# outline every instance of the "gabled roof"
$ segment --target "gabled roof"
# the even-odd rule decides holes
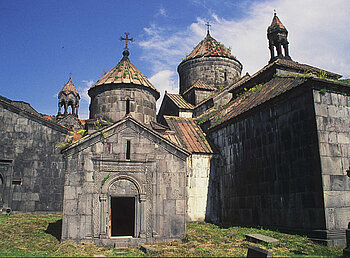
[[[241,93],[237,97],[233,99],[227,104],[220,109],[216,109],[211,110],[211,113],[207,115],[212,127],[219,125],[257,106],[262,104],[275,97],[280,95],[289,90],[302,84],[307,80],[304,78],[279,77],[275,77],[263,84],[258,84],[250,89]]]
[[[222,44],[210,36],[209,30],[206,36],[193,50],[189,55],[187,55],[183,62],[189,59],[199,57],[219,56],[224,57],[226,57],[237,60],[236,59],[231,53],[231,51]]]
[[[193,110],[194,108],[194,106],[186,101],[180,94],[171,94],[166,92],[165,95],[166,96],[179,108],[182,109]]]
[[[176,144],[185,148],[192,153],[213,153],[212,149],[209,144],[203,132],[199,126],[193,118],[187,118],[172,116],[164,116],[165,119],[169,127],[174,133],[168,132],[165,133],[164,136],[165,137],[172,141]]]
[[[71,80],[71,78],[69,78],[69,80],[61,90],[59,93],[60,96],[63,92],[66,95],[70,93],[72,93],[76,95],[77,96],[79,96],[79,94],[77,90]]]
[[[182,95],[184,95],[193,89],[200,89],[208,91],[214,91],[217,89],[214,87],[210,86],[206,84],[200,80],[197,80],[195,83],[184,92],[183,93]]]
[[[0,96],[0,105],[9,110],[12,112],[16,113],[27,118],[35,121],[49,127],[66,134],[68,134],[69,129],[55,122],[48,119],[46,119],[39,113],[28,103],[21,101],[13,101],[7,98]]]
[[[129,84],[140,85],[151,89],[155,91],[159,94],[159,92],[145,76],[131,63],[128,57],[129,51],[125,50],[123,53],[123,57],[119,63],[109,71],[90,88],[93,88],[101,85],[114,84]]]
[[[158,145],[166,145],[171,147],[175,149],[186,156],[190,154],[186,149],[174,143],[162,135],[148,127],[139,122],[130,115],[128,115],[119,121],[109,126],[103,128],[91,134],[86,136],[62,149],[61,152],[66,155],[70,155],[74,153],[78,152],[87,147],[98,142],[102,142],[107,136],[107,138],[114,134],[112,131],[119,132],[118,128],[123,124],[130,122],[134,123],[136,125],[149,133],[159,139]]]
[[[322,69],[305,64],[302,64],[295,61],[283,59],[279,58],[265,66],[254,74],[243,81],[238,81],[236,84],[232,85],[229,91],[233,92],[240,88],[245,87],[245,83],[256,80],[257,79],[268,71],[278,69],[286,71],[286,73],[291,72],[291,73],[295,72],[307,75],[309,72],[317,76],[324,76],[328,78],[337,80],[343,76]]]
[[[275,64],[280,65],[282,66],[291,68],[301,72],[308,73],[310,72],[315,74],[319,76],[323,74],[327,77],[330,78],[334,79],[338,79],[342,77],[341,75],[331,72],[312,66],[306,64],[302,64],[291,60],[282,59],[278,59],[271,64]]]

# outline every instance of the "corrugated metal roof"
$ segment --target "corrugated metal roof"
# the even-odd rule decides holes
[[[194,106],[186,101],[180,94],[171,94],[166,92],[165,95],[169,97],[169,98],[178,108],[183,109],[187,109],[191,110],[194,109]]]
[[[209,119],[211,122],[211,127],[214,127],[224,122],[249,110],[277,96],[282,94],[287,91],[305,82],[306,79],[285,78],[281,77],[276,77],[264,84],[259,84],[249,90],[243,92],[238,96],[226,105],[220,110],[213,110],[211,115]]]
[[[200,80],[197,80],[191,87],[186,90],[183,94],[184,95],[191,90],[195,88],[198,89],[202,89],[210,91],[214,91],[217,89],[214,87],[210,86],[206,84]]]
[[[125,50],[123,53],[124,56],[121,61],[94,84],[91,88],[106,84],[130,84],[141,85],[150,88],[158,93],[160,93],[143,74],[131,63],[128,57],[128,50],[125,54]]]
[[[164,116],[167,123],[172,132],[166,132],[163,136],[170,140],[176,144],[183,147],[192,153],[213,153],[213,152],[203,132],[199,126],[193,118],[187,118],[171,116]]]
[[[217,41],[213,38],[211,36],[208,31],[208,33],[204,39],[197,45],[189,55],[188,54],[184,60],[184,61],[193,58],[199,57],[216,56],[226,57],[236,59],[231,53],[229,49],[224,46],[224,45]]]

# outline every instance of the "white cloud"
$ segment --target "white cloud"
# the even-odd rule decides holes
[[[165,91],[169,91],[171,93],[177,93],[178,90],[177,85],[177,74],[173,71],[167,70],[163,70],[156,73],[156,74],[149,78],[149,79],[154,86],[161,92],[161,96],[157,102],[157,106],[159,110],[159,108],[163,98],[164,94]]]
[[[165,9],[164,8],[160,8],[158,12],[158,14],[164,17],[167,17],[168,16]]]
[[[336,0],[332,1],[320,0],[267,0],[263,2],[252,2],[247,5],[246,14],[242,19],[224,19],[212,12],[211,27],[211,35],[216,39],[232,49],[232,54],[237,56],[238,60],[244,65],[243,74],[248,71],[251,75],[268,63],[269,59],[269,52],[266,31],[273,18],[273,10],[277,9],[277,14],[289,32],[288,39],[290,43],[290,54],[293,60],[308,64],[341,74],[345,77],[350,77],[350,38],[347,34],[347,27],[350,22],[350,0]],[[172,29],[152,24],[145,29],[147,39],[138,44],[144,49],[143,60],[150,63],[154,74],[151,78],[162,78],[160,87],[154,83],[157,88],[162,91],[166,90],[173,91],[178,88],[175,72],[177,67],[185,53],[189,53],[205,36],[205,19],[199,16],[195,22],[188,25],[187,29],[176,31]],[[160,73],[166,71],[168,73]]]
[[[94,81],[92,80],[82,80],[83,86],[78,87],[78,90],[80,94],[82,100],[88,102],[86,103],[90,103],[90,98],[88,94],[88,91],[93,84],[94,84]]]
[[[79,118],[82,119],[88,119],[89,117],[89,110],[90,98],[88,94],[88,91],[90,88],[94,83],[94,81],[92,80],[83,80],[80,82],[84,85],[78,86],[78,88],[77,88],[80,95],[81,99],[79,110]]]

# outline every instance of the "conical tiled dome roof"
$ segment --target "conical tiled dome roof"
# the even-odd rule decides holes
[[[206,36],[193,50],[189,55],[188,54],[184,60],[184,61],[193,58],[199,57],[218,56],[231,58],[236,59],[231,53],[231,51],[222,44],[213,38],[208,31],[207,35]]]
[[[126,49],[123,53],[123,57],[121,61],[94,84],[91,88],[97,87],[101,85],[112,84],[130,84],[141,85],[150,88],[155,91],[159,93],[159,92],[143,74],[131,63],[128,57],[130,52]]]
[[[66,96],[67,95],[70,93],[72,93],[76,95],[77,96],[79,96],[79,94],[77,90],[71,80],[71,78],[69,78],[69,80],[62,89],[59,93],[60,96],[63,92]]]
[[[285,27],[280,20],[276,14],[275,12],[271,25],[268,28],[268,33],[270,33],[276,30],[279,30],[286,31],[286,28]]]

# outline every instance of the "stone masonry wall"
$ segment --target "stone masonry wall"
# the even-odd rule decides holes
[[[94,137],[65,153],[67,165],[64,194],[63,225],[62,236],[63,240],[71,239],[77,241],[94,241],[98,244],[107,245],[112,245],[122,241],[129,241],[128,245],[167,239],[181,238],[185,235],[186,191],[186,163],[187,156],[167,144],[129,120],[122,124],[106,130],[104,140]],[[110,203],[113,196],[131,195],[136,197],[136,211],[135,232],[134,237],[126,240],[111,237]],[[129,139],[131,143],[131,152],[130,159],[126,159],[126,143]],[[120,185],[130,185],[123,190]],[[129,186],[133,186],[131,190]]]
[[[0,185],[0,211],[9,208],[17,212],[61,212],[62,208],[63,194],[64,170],[64,165],[61,154],[55,150],[55,145],[64,141],[68,132],[60,126],[53,126],[43,120],[32,115],[26,115],[26,113],[9,105],[0,105],[0,175],[4,184]]]
[[[315,90],[313,91],[319,143],[319,151],[321,160],[322,178],[324,194],[326,225],[328,230],[346,229],[350,219],[350,180],[345,171],[349,169],[350,155],[350,97],[340,92],[332,92]]]
[[[130,102],[130,114],[138,120],[144,123],[148,123],[156,120],[156,98],[148,89],[126,84],[124,85],[108,85],[100,86],[91,89],[89,93],[91,97],[90,112],[90,119],[103,118],[115,122],[121,120],[126,114],[126,103],[128,99]]]
[[[224,57],[202,57],[198,58],[195,58],[185,61],[178,66],[178,71],[180,79],[180,94],[184,92],[195,83],[199,79],[208,85],[216,87],[232,84],[235,81],[240,77],[242,66],[238,61]]]
[[[311,90],[304,90],[298,89],[264,106],[260,106],[259,110],[253,111],[239,117],[222,128],[210,131],[210,137],[220,152],[222,159],[216,166],[214,178],[210,183],[209,187],[211,203],[216,203],[220,210],[218,214],[222,222],[244,225],[257,225],[290,229],[306,233],[316,229],[325,229],[325,224],[322,188],[320,170],[316,129]]]

